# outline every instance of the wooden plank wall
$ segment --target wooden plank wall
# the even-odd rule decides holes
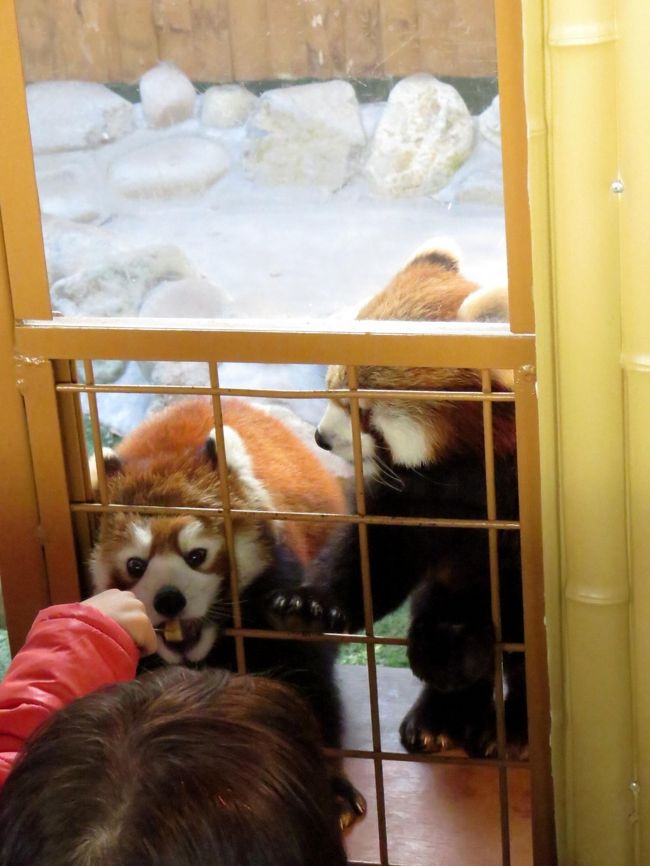
[[[428,71],[438,75],[472,77],[496,75],[496,64],[493,0],[16,0],[26,80],[75,79],[132,83],[160,60],[173,61],[194,80],[212,82],[302,78],[361,77],[378,78]]]

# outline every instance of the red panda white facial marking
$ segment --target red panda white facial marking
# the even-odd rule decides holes
[[[353,451],[352,428],[349,407],[339,401],[329,401],[324,414],[317,428],[317,440],[320,446],[351,463],[353,462]],[[363,460],[363,472],[368,477],[374,477],[376,473],[376,444],[372,433],[361,430],[361,445]],[[360,409],[366,408],[361,405],[360,400]]]
[[[403,402],[374,400],[360,400],[360,407],[366,415],[365,425],[366,431],[362,430],[360,434],[364,476],[369,479],[382,477],[386,469],[382,467],[381,445],[388,449],[392,463],[402,466],[415,468],[431,461],[435,452],[436,443],[431,430],[422,419],[411,413]],[[353,463],[353,441],[352,426],[349,409],[337,401],[330,401],[317,428],[317,441],[323,447],[349,462]]]

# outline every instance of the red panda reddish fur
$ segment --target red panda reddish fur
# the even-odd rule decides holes
[[[253,466],[254,474],[269,494],[275,511],[345,513],[345,499],[340,483],[323,465],[316,455],[282,422],[267,412],[240,399],[228,398],[222,401],[223,424],[236,430],[244,443]],[[157,468],[166,473],[173,458],[193,449],[200,451],[215,423],[214,409],[210,398],[200,397],[177,402],[150,418],[127,435],[117,448],[120,460],[127,466],[130,461],[147,462],[149,472],[155,475]],[[326,540],[332,524],[301,521],[282,521],[282,537],[303,564],[309,561]]]

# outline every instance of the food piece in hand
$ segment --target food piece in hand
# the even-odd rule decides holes
[[[183,632],[180,620],[176,619],[175,620],[171,620],[166,623],[163,631],[163,635],[165,640],[171,643],[178,643],[183,641]]]

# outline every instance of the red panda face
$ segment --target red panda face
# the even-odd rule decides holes
[[[230,584],[228,560],[222,527],[208,524],[195,518],[144,518],[127,515],[120,526],[108,526],[93,553],[91,568],[96,592],[111,587],[131,590],[145,605],[154,626],[164,626],[168,621],[178,620],[182,629],[182,639],[168,642],[163,634],[159,634],[158,654],[169,663],[178,663],[186,660],[197,662],[205,658],[217,639],[221,623],[229,612]],[[235,545],[239,587],[240,593],[268,563],[267,541],[263,528],[250,524],[235,527]]]
[[[142,515],[135,511],[106,514],[91,557],[90,568],[95,592],[114,587],[131,590],[144,604],[155,628],[177,620],[182,630],[181,639],[167,640],[163,632],[158,635],[158,653],[167,663],[198,662],[205,658],[217,639],[230,610],[230,570],[222,519],[217,516]],[[119,452],[112,458],[114,470],[108,479],[110,502],[130,505],[163,505],[177,507],[221,507],[220,485],[214,467],[202,452],[182,460],[160,458],[156,461],[121,461]],[[270,526],[266,523],[234,518],[233,527],[239,592],[243,591],[271,562]],[[241,439],[235,431],[225,428],[231,503],[236,508],[269,508],[268,499],[252,473],[249,458]]]
[[[370,399],[359,398],[359,409],[364,477],[380,479],[390,486],[392,466],[419,468],[465,452],[481,453],[483,449],[482,408],[479,401]],[[387,286],[364,306],[356,318],[364,320],[441,321],[508,321],[507,292],[504,288],[482,289],[459,274],[457,257],[446,248],[434,244],[420,251]],[[357,370],[359,389],[462,392],[482,392],[482,383],[480,371],[454,368],[401,368],[361,366]],[[317,428],[316,441],[322,447],[351,462],[354,456],[349,400],[339,398],[331,400]],[[502,452],[514,449],[514,414],[510,405],[495,406],[495,449]],[[327,372],[327,387],[331,390],[348,387],[346,368],[332,365]],[[491,374],[493,391],[511,390],[512,372],[495,370]]]
[[[361,399],[359,404],[363,469],[365,478],[378,478],[390,483],[390,467],[418,468],[438,462],[456,453],[470,449],[481,451],[483,441],[482,411],[479,403],[441,400],[420,401],[405,399]],[[362,367],[357,370],[360,388],[389,390],[481,391],[481,378],[475,370],[447,369]],[[316,441],[324,448],[351,462],[353,458],[352,430],[349,402],[338,399],[330,401],[317,428]],[[344,388],[347,380],[344,367],[329,367],[327,382],[329,388]],[[504,389],[495,377],[494,386],[499,390]]]

